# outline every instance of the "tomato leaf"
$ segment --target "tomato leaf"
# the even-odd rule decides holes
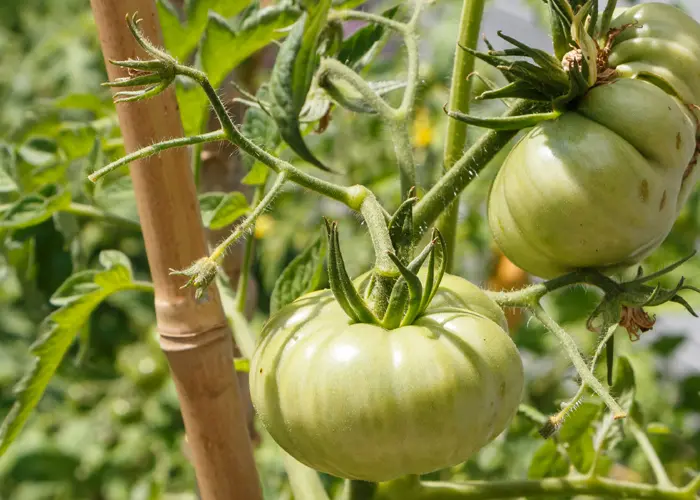
[[[246,110],[241,128],[241,133],[247,138],[259,146],[268,151],[273,151],[279,146],[281,139],[275,122],[264,110],[259,107],[251,106]],[[269,174],[269,168],[257,161],[251,156],[244,153],[243,160],[243,166],[250,172],[244,178],[242,182],[249,185],[261,185],[265,183]],[[269,90],[267,85],[263,84],[258,90],[255,97],[261,102],[266,102],[269,98]]]
[[[592,425],[600,411],[600,405],[591,403],[582,403],[576,410],[572,411],[563,424],[558,435],[561,442],[573,442],[579,439],[581,435],[585,433]]]
[[[215,192],[210,192],[199,195],[200,208],[204,225],[209,228],[214,230],[223,228],[229,225],[242,216],[250,211],[250,207],[245,196],[240,192],[223,193]]]
[[[585,473],[589,471],[593,464],[595,453],[593,442],[593,429],[587,429],[574,440],[568,443],[567,450],[567,454],[575,468],[581,473]]]
[[[186,23],[181,23],[177,11],[168,0],[159,0],[157,7],[166,48],[170,54],[182,62],[196,49],[207,23],[207,19],[210,11],[214,11],[226,18],[234,16],[243,10],[249,4],[251,0],[191,0],[187,2]]]
[[[545,440],[535,452],[531,460],[528,472],[528,477],[532,479],[539,479],[547,477],[559,477],[564,476],[568,473],[569,465],[567,459],[559,449],[557,443],[553,440]]]
[[[18,186],[14,178],[14,174],[16,170],[16,154],[14,148],[6,144],[0,144],[0,193],[9,193],[18,191]]]
[[[318,49],[321,33],[326,24],[326,20],[330,5],[330,0],[321,0],[310,10],[304,13],[295,25],[279,51],[270,80],[270,94],[271,100],[268,111],[277,124],[280,134],[284,140],[299,157],[319,168],[327,171],[330,170],[314,156],[304,141],[300,129],[299,115],[303,107],[312,82],[313,75],[319,63]]]
[[[55,186],[51,185],[43,189],[41,192],[27,195],[18,200],[0,215],[0,229],[19,229],[37,225],[44,221],[49,219],[54,213],[69,206],[71,202],[71,196],[69,192],[58,189]]]
[[[321,279],[327,248],[327,242],[325,237],[320,235],[303,250],[284,270],[275,284],[272,294],[270,304],[271,314],[305,294],[317,289]]]
[[[23,427],[27,419],[40,400],[48,384],[79,331],[88,320],[93,310],[110,295],[119,291],[135,288],[130,265],[126,256],[116,251],[103,251],[100,255],[99,259],[103,269],[92,273],[93,287],[88,287],[86,274],[61,287],[53,299],[64,305],[46,318],[41,326],[38,339],[30,349],[36,358],[34,364],[17,386],[17,399],[0,427],[0,456],[4,453]],[[79,288],[85,293],[79,295]]]
[[[347,66],[355,68],[366,55],[372,52],[382,38],[386,30],[384,25],[371,23],[355,32],[342,43],[337,59],[344,63]],[[398,10],[398,5],[383,12],[381,16],[392,19]]]
[[[281,38],[287,34],[284,29],[291,25],[300,15],[300,10],[286,3],[260,9],[250,16],[242,24],[239,30],[235,30],[221,15],[210,13],[200,51],[202,68],[207,74],[213,86],[218,87],[226,76],[242,62],[251,55],[264,47],[274,40]]]

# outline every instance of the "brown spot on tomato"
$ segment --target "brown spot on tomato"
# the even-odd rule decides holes
[[[648,182],[645,178],[641,183],[640,187],[640,191],[639,193],[641,198],[643,202],[647,202],[649,195],[649,184]]]
[[[681,148],[682,139],[681,134],[679,131],[676,136],[676,146],[677,150],[680,150]]]
[[[667,197],[667,192],[668,191],[664,190],[660,203],[659,209],[660,213],[664,208],[666,203]]]

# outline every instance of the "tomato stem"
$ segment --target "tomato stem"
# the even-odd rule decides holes
[[[449,101],[449,109],[468,113],[471,96],[472,81],[467,76],[474,72],[475,59],[474,55],[464,50],[456,50],[454,59]],[[463,0],[457,44],[467,48],[476,49],[478,41],[486,0]],[[456,228],[458,216],[458,199],[462,189],[457,189],[451,200],[442,200],[442,209],[426,224],[426,228],[444,211],[437,224],[438,228],[445,239],[447,246],[447,272],[451,272],[454,255],[454,250],[456,242]],[[450,118],[447,124],[446,140],[443,155],[443,166],[445,171],[449,171],[458,167],[467,136],[467,124]],[[423,224],[417,223],[416,233],[420,235]],[[508,141],[507,140],[498,147],[496,151],[500,150]],[[435,190],[436,185],[426,196]],[[422,218],[416,217],[417,222]]]
[[[595,392],[603,401],[613,413],[615,419],[626,418],[626,413],[605,388],[598,380],[586,364],[574,340],[544,309],[538,302],[531,304],[529,308],[533,314],[559,341],[574,365],[583,382]]]

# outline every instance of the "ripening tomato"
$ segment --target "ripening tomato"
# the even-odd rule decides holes
[[[501,310],[476,286],[459,277],[446,275],[432,303],[412,325],[389,330],[370,324],[352,324],[329,290],[311,293],[284,307],[267,322],[251,365],[251,397],[262,423],[278,444],[299,461],[318,470],[341,477],[371,481],[383,481],[409,474],[421,474],[463,462],[504,430],[516,412],[523,390],[523,367],[517,349],[504,329],[505,319]]]

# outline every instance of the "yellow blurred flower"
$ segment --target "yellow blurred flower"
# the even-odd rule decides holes
[[[256,222],[254,236],[257,239],[262,239],[271,231],[275,224],[275,220],[271,215],[264,214],[259,216]]]
[[[414,147],[421,148],[425,148],[429,146],[433,139],[434,131],[430,119],[429,111],[426,107],[422,107],[417,110],[413,126],[413,141]]]

